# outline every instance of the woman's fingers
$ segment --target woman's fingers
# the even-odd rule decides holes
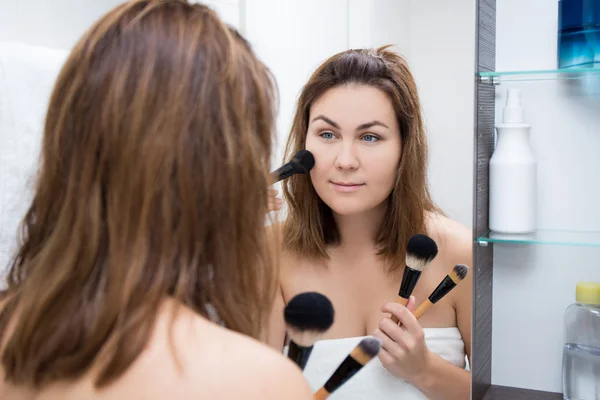
[[[273,211],[277,211],[281,209],[282,205],[282,201],[281,199],[276,197],[278,193],[278,190],[272,188],[268,188],[268,208],[269,212]]]

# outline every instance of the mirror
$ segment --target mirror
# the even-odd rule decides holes
[[[340,236],[325,240],[327,257],[313,258],[316,253],[285,250],[281,280],[283,302],[276,307],[275,314],[282,316],[285,307],[299,293],[315,291],[327,296],[336,312],[333,324],[316,342],[303,371],[316,393],[350,352],[371,334],[383,340],[383,348],[358,374],[339,388],[330,398],[426,398],[456,390],[456,394],[466,394],[471,386],[466,357],[470,352],[472,269],[464,280],[456,279],[455,264],[472,266],[474,81],[475,39],[475,1],[455,0],[450,9],[443,0],[327,0],[213,0],[204,2],[214,8],[224,20],[239,29],[273,73],[279,89],[279,113],[277,119],[277,143],[272,160],[273,170],[284,162],[284,148],[292,126],[300,93],[316,68],[337,53],[358,48],[373,49],[385,45],[404,59],[411,73],[398,75],[400,85],[416,84],[424,133],[429,150],[427,158],[417,151],[414,157],[427,160],[426,179],[433,202],[447,216],[425,211],[422,223],[426,230],[409,229],[400,221],[386,224],[388,235],[379,242],[387,244],[387,254],[404,254],[410,235],[420,233],[433,238],[437,249],[430,264],[418,241],[413,250],[411,267],[419,272],[407,277],[404,258],[395,261],[400,269],[394,269],[377,253],[374,237],[384,223],[388,210],[386,190],[401,193],[395,184],[398,164],[407,156],[403,149],[403,127],[414,127],[415,114],[400,119],[394,109],[406,105],[396,104],[380,90],[365,84],[327,90],[310,104],[305,146],[317,159],[308,179]],[[32,0],[0,3],[0,65],[23,80],[0,82],[13,99],[10,108],[0,102],[0,134],[4,150],[0,158],[3,187],[0,200],[0,262],[6,266],[14,241],[14,234],[28,199],[29,178],[37,161],[30,156],[39,150],[40,128],[53,80],[71,46],[93,21],[121,0],[95,1],[93,5],[74,0],[59,0],[50,5]],[[428,296],[439,286],[459,284],[426,311],[417,323],[402,313],[403,307],[394,306],[401,285],[413,280],[415,301],[408,304],[414,312],[427,306]],[[274,318],[267,341],[279,350],[287,352],[294,336],[287,331],[283,318]],[[285,201],[282,210],[274,213],[284,236],[289,209]],[[412,221],[418,213],[408,213],[399,194],[394,207],[398,214]],[[396,312],[406,324],[401,328],[390,324]],[[451,389],[442,383],[445,375],[457,378]],[[18,54],[24,65],[9,62],[9,54]],[[356,131],[356,127],[376,121],[382,124]],[[16,140],[8,135],[16,128],[24,133]],[[404,235],[402,243],[392,244],[399,231]],[[409,98],[406,91],[399,90],[403,100]],[[281,198],[282,182],[275,185]],[[30,92],[22,90],[23,85],[33,88]]]
[[[327,2],[313,1],[245,1],[242,29],[260,56],[272,70],[277,80],[281,94],[278,122],[278,148],[272,164],[277,167],[290,158],[282,159],[302,89],[318,66],[336,53],[355,48],[374,48],[389,44],[406,59],[417,86],[429,150],[428,182],[433,200],[453,223],[443,224],[450,234],[433,233],[441,252],[423,273],[415,289],[416,303],[421,304],[457,262],[471,265],[473,197],[473,157],[475,30],[475,1],[454,1],[451,9],[443,7],[441,2],[340,0]],[[284,259],[282,289],[285,305],[302,292],[314,291],[324,294],[331,300],[335,310],[335,324],[315,344],[304,367],[304,373],[315,391],[319,390],[352,349],[377,328],[382,314],[379,308],[387,301],[393,301],[401,280],[398,276],[390,278],[378,270],[380,262],[362,251],[360,231],[367,226],[363,221],[342,218],[358,235],[348,234],[349,246],[340,245],[332,249],[328,261],[310,261],[292,254]],[[458,330],[453,309],[448,305],[459,296],[454,292],[431,308],[420,319],[429,349],[445,356],[447,361],[468,369],[468,363],[464,364],[464,349],[470,347],[471,280],[467,279],[461,288],[466,294],[458,308],[469,315],[458,316]],[[422,398],[423,394],[433,397],[435,392],[422,391],[406,384],[407,380],[419,385],[410,372],[375,361],[336,391],[332,398]],[[339,138],[326,132],[327,137],[340,143],[347,142],[353,126],[385,115],[375,111],[355,110],[347,116],[342,109],[370,94],[342,92],[311,110],[311,119],[319,114],[339,111],[341,130],[324,123],[308,127],[308,134],[331,131]],[[357,173],[336,173],[335,162],[328,158],[323,169],[311,173],[313,180],[344,176],[357,176],[369,180],[368,170],[381,173],[385,159],[371,166],[366,154],[362,153]],[[307,138],[306,148],[314,151],[318,170],[319,158],[336,151],[342,144],[319,145]],[[275,217],[282,223],[289,217],[286,201]],[[314,181],[316,191],[320,194],[328,192]],[[375,104],[379,98],[363,98],[365,103]],[[277,348],[280,343],[280,334],[276,330],[274,343]],[[469,386],[469,378],[462,375],[463,385]],[[329,204],[336,204],[335,196],[330,193]],[[405,358],[403,363],[412,364],[415,359]],[[453,248],[446,240],[461,244]],[[293,333],[288,337],[294,350]],[[280,197],[283,185],[276,184]],[[467,333],[466,346],[462,333]]]

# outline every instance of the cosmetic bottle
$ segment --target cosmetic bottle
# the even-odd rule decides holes
[[[489,230],[500,233],[517,234],[530,233],[536,229],[537,179],[537,162],[529,141],[530,125],[526,124],[519,89],[509,89],[503,113],[502,123],[496,126],[497,138],[495,150],[490,160],[489,167]]]
[[[558,64],[558,68],[577,68],[600,67],[600,0],[558,0],[558,39],[557,44]]]
[[[576,302],[567,308],[564,315],[564,339],[562,372],[563,378],[563,398],[567,400],[600,399],[600,282],[579,282],[576,286]]]

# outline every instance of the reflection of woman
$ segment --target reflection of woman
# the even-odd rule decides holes
[[[274,89],[268,73],[240,36],[225,26],[210,9],[181,0],[134,0],[117,7],[99,20],[77,44],[63,68],[51,97],[44,132],[41,169],[34,198],[24,221],[24,238],[10,271],[8,289],[2,293],[0,305],[0,398],[5,399],[247,399],[311,399],[311,391],[299,370],[279,353],[255,340],[267,319],[277,284],[273,261],[265,243],[264,214],[267,210],[267,190],[274,115],[273,106]],[[229,330],[208,319],[216,312]]]
[[[400,287],[406,244],[411,235],[424,232],[435,240],[439,249],[437,257],[424,271],[413,294],[418,302],[423,301],[457,263],[471,264],[471,231],[446,217],[432,203],[426,183],[427,148],[416,85],[405,61],[385,47],[375,50],[350,50],[331,57],[316,70],[302,91],[287,146],[289,155],[305,147],[315,155],[316,163],[309,176],[297,175],[284,182],[283,189],[289,208],[287,219],[281,224],[284,252],[280,279],[281,291],[269,333],[269,342],[279,350],[284,346],[285,326],[280,316],[283,305],[300,291],[318,291],[329,297],[336,310],[336,321],[323,340],[317,343],[304,372],[315,390],[321,385],[362,336],[373,335],[383,339],[383,349],[378,358],[335,393],[341,399],[366,398],[374,399],[421,398],[468,399],[470,390],[470,374],[465,368],[465,353],[470,356],[471,320],[471,281],[469,277],[426,313],[418,322],[405,307],[393,303]],[[400,319],[400,327],[389,318],[391,312]],[[278,203],[271,199],[271,205],[278,209]],[[414,308],[415,298],[406,307]]]

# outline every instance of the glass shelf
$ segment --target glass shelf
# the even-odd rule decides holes
[[[477,242],[481,245],[485,245],[488,243],[525,244],[536,245],[534,244],[545,245],[572,246],[595,247],[600,247],[600,232],[594,231],[539,230],[529,234],[504,234],[493,232],[489,232],[477,238]]]
[[[551,70],[537,70],[515,71],[504,71],[478,72],[479,79],[481,83],[499,84],[505,81],[529,81],[552,80],[573,80],[596,79],[600,78],[600,67],[588,68],[579,67],[574,68]]]

